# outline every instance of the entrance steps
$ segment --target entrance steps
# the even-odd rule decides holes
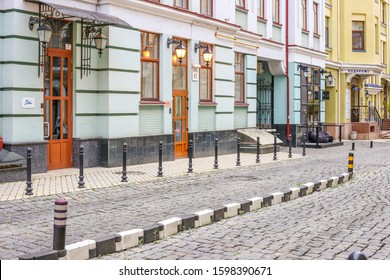
[[[241,151],[245,153],[257,153],[257,137],[260,137],[260,154],[273,153],[274,151],[274,135],[268,130],[260,130],[256,128],[248,128],[246,129],[238,129],[237,131],[240,138],[241,146]],[[277,151],[280,151],[280,146],[284,143],[277,137]]]

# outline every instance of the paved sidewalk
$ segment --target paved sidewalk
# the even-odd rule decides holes
[[[122,167],[110,168],[98,167],[84,169],[84,176],[85,188],[78,188],[79,176],[79,169],[77,168],[55,170],[45,173],[32,175],[32,182],[33,194],[31,197],[81,191],[87,189],[94,189],[141,182],[160,180],[163,178],[173,178],[188,174],[188,158],[183,158],[172,161],[163,162],[163,177],[157,177],[158,167],[158,163],[127,166],[127,172],[128,182],[121,182],[122,171]],[[26,181],[17,181],[19,182],[0,183],[0,201],[11,200],[30,197],[26,192]],[[218,171],[213,168],[214,164],[214,157],[207,157],[203,158],[193,158],[193,173],[200,173]],[[231,154],[218,156],[219,169],[227,169],[236,168],[237,154]],[[256,165],[256,154],[241,153],[240,158],[241,166],[245,166]],[[274,162],[273,153],[260,155],[261,163]],[[277,157],[278,161],[283,160],[289,160],[287,152],[278,152]],[[293,160],[303,156],[299,154],[293,154]]]

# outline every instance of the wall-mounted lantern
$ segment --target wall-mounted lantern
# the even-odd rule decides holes
[[[47,46],[51,39],[52,32],[52,28],[51,27],[45,19],[42,19],[38,17],[33,17],[32,15],[29,19],[28,26],[31,31],[33,30],[35,24],[39,24],[38,28],[37,29],[37,33],[39,42],[38,49],[38,77],[40,76],[41,70],[41,66],[43,72],[44,59],[46,54],[46,50]]]
[[[183,59],[186,55],[186,49],[183,44],[181,40],[177,40],[173,38],[168,38],[167,41],[167,48],[171,48],[170,47],[171,44],[175,44],[179,45],[175,48],[175,55],[178,60],[179,58],[179,63],[181,64]]]
[[[298,64],[298,66],[297,70],[302,70],[303,72],[304,77],[307,78],[309,73],[308,66],[300,64]]]
[[[212,51],[210,49],[209,45],[199,43],[195,43],[194,50],[196,54],[197,52],[197,50],[200,49],[205,49],[202,54],[202,55],[207,67],[208,67],[210,62],[211,62],[213,55]]]

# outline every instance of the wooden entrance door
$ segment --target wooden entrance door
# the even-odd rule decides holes
[[[185,91],[179,92],[181,91],[175,91],[173,95],[173,122],[175,153],[175,157],[184,157],[188,155],[187,148],[188,150],[188,129],[187,125],[188,121],[187,114],[188,107],[187,100],[187,92]]]
[[[44,139],[48,141],[48,170],[63,168],[67,168],[72,166],[72,103],[72,52],[69,50],[54,49],[48,48],[45,66],[44,97]]]
[[[183,58],[181,62],[176,58],[175,53],[175,46],[172,46],[172,59],[173,69],[172,86],[173,90],[172,94],[173,98],[173,118],[172,116],[175,153],[175,157],[186,157],[188,154],[188,91],[187,87],[188,85],[187,78],[188,74],[187,69],[187,56]],[[183,45],[187,49],[187,40],[182,40]]]

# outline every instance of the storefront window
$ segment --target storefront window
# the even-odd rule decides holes
[[[141,100],[159,100],[159,42],[159,38],[158,34],[156,34],[145,32],[141,32],[141,96]]]
[[[301,68],[300,74],[301,80],[301,124],[314,125],[320,122],[320,100],[321,96],[320,87],[320,69],[318,68],[307,67],[307,71],[305,71]]]

